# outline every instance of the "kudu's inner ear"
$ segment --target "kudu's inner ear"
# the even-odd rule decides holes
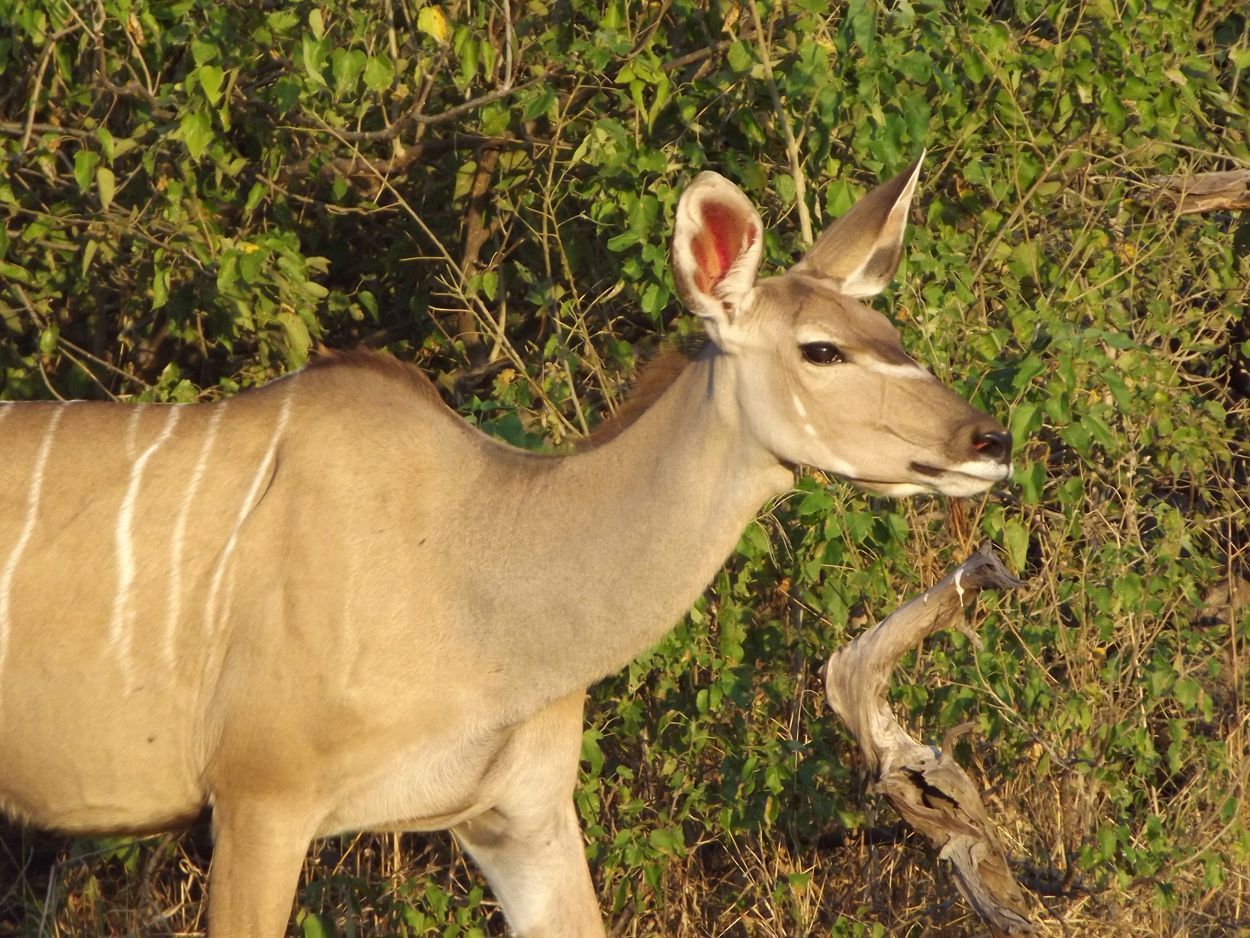
[[[836,280],[842,293],[856,297],[868,297],[880,293],[894,276],[900,262],[908,212],[924,155],[900,174],[867,194],[820,236],[804,258],[792,269]]]
[[[672,274],[679,294],[689,308],[703,319],[713,339],[724,349],[732,345],[731,333],[738,308],[755,281],[762,253],[762,221],[750,202],[738,188],[716,173],[704,172],[684,191],[678,206],[672,246]]]
[[[740,214],[736,214],[730,206],[709,200],[698,206],[704,227],[691,241],[696,265],[696,284],[702,292],[712,294],[736,260],[743,247],[750,247],[756,235],[754,228]]]

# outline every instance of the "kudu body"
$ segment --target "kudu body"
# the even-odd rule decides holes
[[[672,254],[675,281],[687,305],[704,320],[712,342],[640,417],[609,442],[568,456],[534,456],[494,441],[459,419],[417,371],[376,354],[339,355],[222,403],[171,406],[64,403],[0,403],[0,810],[25,823],[72,832],[149,831],[184,824],[211,806],[215,841],[209,884],[209,931],[214,937],[282,935],[310,838],[354,829],[452,829],[486,874],[516,934],[578,938],[604,935],[573,805],[585,688],[658,640],[706,586],[762,503],[791,486],[793,464],[811,464],[883,493],[977,494],[1009,474],[1010,438],[997,422],[971,408],[905,355],[889,322],[854,299],[878,292],[895,272],[918,166],[862,199],[788,274],[756,281],[764,234],[760,218],[742,192],[714,173],[698,176],[679,202]]]

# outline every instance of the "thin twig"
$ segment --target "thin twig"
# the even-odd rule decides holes
[[[46,69],[56,45],[56,39],[52,38],[48,42],[41,54],[33,84],[24,131],[16,154],[17,162],[21,161],[29,142],[33,130],[35,114],[37,110],[39,97]]]
[[[795,196],[798,212],[801,238],[805,245],[813,243],[813,236],[811,218],[806,202],[806,185],[797,144],[784,109],[771,66],[768,47],[758,9],[756,0],[751,0],[749,5],[755,29],[755,36],[765,76],[778,120],[782,129],[792,176],[795,186]]]
[[[107,361],[98,357],[63,337],[58,337],[58,343],[63,349],[68,349],[94,362],[124,380],[137,385],[144,390],[149,390],[152,386],[138,377],[127,372]]]
[[[530,375],[518,353],[502,333],[503,322],[496,325],[479,296],[467,296],[461,285],[464,283],[464,272],[442,242],[410,204],[373,162],[356,147],[352,147],[355,154],[368,169],[377,174],[381,187],[389,193],[416,224],[441,256],[454,275],[449,284],[454,291],[458,300],[475,310],[483,324],[494,325],[498,343],[504,350],[519,374],[525,378],[540,400],[545,402],[550,411],[566,430],[576,433],[577,429],[561,411],[552,403],[540,384]],[[349,143],[340,131],[322,122],[322,129],[344,143]]]
[[[502,99],[547,80],[555,70],[550,70],[542,75],[521,84],[496,90],[434,115],[426,115],[419,112],[425,101],[420,100],[390,126],[376,131],[359,131],[333,130],[334,134],[346,142],[374,142],[391,140],[412,124],[435,125],[454,120],[469,112],[485,105]],[[328,127],[317,127],[305,124],[304,129],[324,130]]]
[[[724,52],[740,40],[754,38],[754,26],[749,29],[743,29],[740,37],[722,40],[706,46],[688,54],[664,61],[659,67],[664,71],[672,71],[695,63]]]
[[[512,88],[515,77],[513,71],[514,51],[514,36],[510,0],[502,0],[502,4],[505,24],[504,73],[503,89],[507,90]]]
[[[34,132],[58,134],[83,139],[93,137],[91,133],[80,129],[36,122],[30,125],[24,123],[0,122],[0,132],[12,136],[22,137],[26,135],[28,125]]]
[[[37,934],[42,937],[45,932],[45,926],[47,922],[48,911],[54,901],[55,893],[55,887],[57,882],[59,861],[53,863],[49,876],[49,880],[44,902],[41,912],[39,926]]]
[[[102,86],[111,93],[121,97],[141,97],[147,102],[154,116],[168,118],[173,116],[173,112],[161,107],[153,91],[140,83],[133,80],[124,85],[119,85],[111,80],[108,75],[103,29],[106,16],[102,5],[98,5],[100,20],[93,25],[88,25],[71,3],[66,0],[65,5],[68,12],[93,39],[95,48],[97,79]]]
[[[1027,208],[1030,201],[1043,184],[1045,184],[1056,166],[1060,164],[1072,152],[1073,148],[1070,144],[1064,148],[1044,169],[1018,203],[1006,221],[1002,223],[988,247],[984,252],[981,260],[970,278],[971,282],[977,282],[985,268],[994,256],[994,252],[1000,242],[1015,222]]]
[[[76,349],[78,348],[57,335],[57,345],[61,352],[91,378],[104,394],[114,401],[119,400],[99,379],[98,377],[70,352],[64,347],[68,345]],[[21,284],[16,282],[12,284],[14,290],[38,327],[45,330],[48,328],[47,323],[38,312]],[[62,401],[66,400],[52,384],[43,364],[43,357],[41,353],[38,357],[38,362],[41,375],[47,388],[57,399]]]

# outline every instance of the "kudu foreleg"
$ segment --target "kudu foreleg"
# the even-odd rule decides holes
[[[532,812],[526,817],[509,816],[496,809],[456,828],[457,837],[484,873],[504,911],[511,930],[519,938],[602,938],[605,932],[584,853],[584,847],[573,803],[570,797],[562,805],[547,812]]]
[[[302,865],[310,844],[309,824],[305,818],[292,816],[288,806],[271,803],[218,801],[213,812],[214,847],[209,876],[209,938],[279,938],[286,934]]]
[[[583,694],[578,693],[548,708],[517,729],[511,744],[511,764],[502,793],[490,810],[454,828],[455,835],[481,869],[503,909],[512,932],[520,938],[602,938],[605,934],[597,899],[585,858],[585,848],[572,797],[576,781],[581,742]]]

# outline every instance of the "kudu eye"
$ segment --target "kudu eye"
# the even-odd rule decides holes
[[[805,360],[811,363],[819,365],[826,365],[844,362],[846,358],[838,347],[830,342],[819,341],[801,344],[800,348]]]

